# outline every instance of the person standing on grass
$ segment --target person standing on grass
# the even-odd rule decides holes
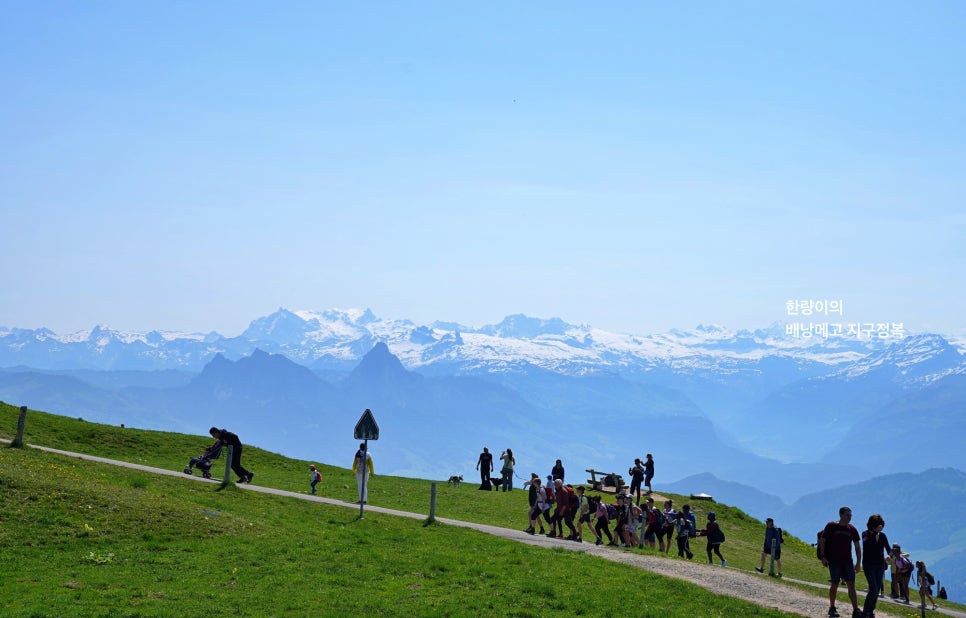
[[[238,483],[251,483],[254,474],[243,467],[241,463],[241,456],[243,448],[239,438],[237,435],[225,429],[220,429],[216,427],[211,427],[209,431],[210,435],[217,440],[224,446],[231,446],[232,450],[231,469],[239,476]]]
[[[777,576],[782,578],[781,553],[781,547],[784,540],[781,528],[775,527],[773,518],[767,518],[765,522],[766,525],[763,549],[761,556],[760,566],[756,568],[756,572],[763,573],[766,556],[771,555],[773,544],[775,552],[775,559],[778,569]]]
[[[501,474],[502,477],[501,486],[502,491],[506,492],[512,490],[513,469],[515,465],[515,460],[511,449],[507,448],[500,456],[500,460],[502,461]]]
[[[565,481],[565,469],[562,463],[561,459],[557,459],[551,471],[551,475],[552,475],[554,479],[560,479],[561,481]]]
[[[884,589],[884,576],[890,549],[889,541],[883,531],[885,523],[881,515],[877,513],[870,516],[867,523],[867,528],[862,534],[862,566],[868,585],[868,592],[863,605],[863,615],[867,618],[873,616],[877,603],[879,594]]]
[[[309,466],[310,472],[310,476],[311,494],[316,494],[316,486],[322,479],[321,473],[314,464]]]
[[[822,557],[822,564],[828,567],[830,578],[829,598],[830,606],[827,614],[832,618],[840,616],[835,607],[836,596],[840,580],[845,582],[853,609],[852,618],[863,618],[863,613],[858,606],[855,585],[855,572],[861,570],[862,558],[862,550],[858,530],[851,524],[852,512],[849,507],[844,506],[839,509],[839,522],[831,521],[825,526],[819,545],[819,552]],[[855,551],[855,560],[851,559],[853,546]]]
[[[633,467],[628,470],[631,480],[629,493],[633,498],[636,494],[636,500],[639,505],[640,501],[641,488],[645,475],[644,465],[640,458],[635,458]]]
[[[652,454],[648,453],[646,456],[646,460],[644,463],[644,469],[645,473],[644,484],[647,488],[647,494],[652,494],[652,489],[651,482],[655,473],[655,463]]]
[[[373,459],[365,443],[361,443],[357,452],[353,459],[351,470],[356,477],[358,494],[359,497],[358,504],[367,504],[368,480],[374,474]]]
[[[491,473],[494,469],[493,458],[487,447],[484,447],[482,452],[479,456],[476,468],[480,472],[481,480],[481,489],[489,490],[491,482]]]

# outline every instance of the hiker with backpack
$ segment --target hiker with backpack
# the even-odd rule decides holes
[[[706,548],[709,564],[714,564],[712,553],[718,556],[722,567],[726,567],[727,563],[720,550],[720,546],[725,540],[725,536],[717,521],[715,512],[709,512],[707,516],[708,520],[703,533],[707,540],[707,544]]]
[[[554,479],[554,494],[556,503],[556,507],[551,522],[551,528],[550,537],[556,532],[557,538],[563,538],[563,525],[566,524],[571,533],[566,540],[576,540],[577,534],[573,524],[573,520],[574,514],[573,510],[576,505],[576,499],[572,486],[565,486],[560,479]]]
[[[636,500],[639,505],[640,503],[641,488],[645,475],[644,464],[640,458],[635,458],[633,467],[629,468],[628,472],[631,478],[629,493],[632,497],[636,495]]]
[[[609,545],[614,545],[614,539],[609,529],[609,522],[611,518],[611,510],[613,506],[605,504],[602,499],[598,498],[596,506],[594,530],[596,534],[596,545],[601,545],[603,536],[607,536]],[[613,513],[616,518],[616,508]]]
[[[658,539],[660,539],[660,551],[665,552],[663,532],[663,527],[665,519],[664,513],[659,509],[655,507],[653,497],[648,497],[645,502],[645,527],[642,538],[644,545],[653,549],[656,545]]]
[[[582,486],[576,487],[578,506],[578,519],[577,526],[578,534],[577,538],[578,542],[582,542],[582,536],[584,525],[586,525],[588,531],[595,536],[591,520],[596,511],[596,506],[595,501],[600,499],[597,497],[589,497],[585,496],[586,487]]]
[[[641,525],[642,510],[634,501],[632,496],[628,495],[624,499],[625,521],[623,529],[623,536],[626,547],[636,547],[641,543],[637,533],[638,529]]]
[[[775,527],[773,518],[768,518],[764,521],[766,525],[764,543],[760,561],[760,566],[756,568],[756,572],[763,573],[766,556],[771,555],[774,547],[774,558],[778,569],[777,576],[782,578],[781,552],[781,548],[784,541],[781,528]]]
[[[932,610],[936,610],[937,606],[933,597],[931,586],[935,584],[935,578],[927,569],[924,561],[916,561],[915,565],[917,574],[916,579],[920,597],[920,603],[921,607],[925,608],[925,604],[927,600],[932,604]]]
[[[908,586],[913,570],[913,564],[907,553],[902,552],[900,545],[896,543],[892,547],[891,557],[893,570],[892,571],[893,584],[892,588],[893,594],[892,598],[907,604],[909,603],[909,595]]]
[[[686,555],[689,560],[693,558],[693,554],[690,549],[689,541],[693,533],[693,524],[687,515],[683,510],[676,515],[675,532],[677,541],[678,553],[679,558]]]
[[[664,501],[664,508],[663,512],[664,520],[659,536],[663,550],[667,556],[671,549],[675,528],[675,522],[677,514],[673,508],[673,502],[670,498]]]
[[[310,474],[310,478],[311,494],[316,495],[316,486],[322,479],[321,473],[314,464],[309,466]]]
[[[873,616],[880,592],[884,589],[884,577],[890,548],[890,544],[883,530],[885,523],[881,515],[877,513],[870,516],[867,523],[867,528],[862,534],[862,566],[868,585],[868,591],[863,606],[863,615],[867,618]]]
[[[853,608],[852,618],[863,618],[863,613],[858,606],[855,585],[855,575],[857,570],[861,570],[862,551],[858,530],[851,524],[852,512],[849,507],[844,506],[839,509],[840,520],[827,522],[818,543],[818,552],[823,565],[828,567],[830,584],[828,617],[837,618],[839,614],[835,606],[839,584],[843,580],[847,586],[848,596]],[[852,558],[853,546],[855,551],[855,562]]]
[[[548,514],[547,491],[543,486],[539,477],[535,477],[530,482],[530,492],[533,496],[529,512],[529,527],[524,531],[530,534],[535,534],[535,525],[539,522],[540,528],[539,534],[545,534],[543,523],[540,519],[542,515],[549,525],[551,522]]]

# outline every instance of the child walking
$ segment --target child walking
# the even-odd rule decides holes
[[[322,479],[321,473],[313,463],[309,468],[311,476],[310,475],[311,494],[316,494],[316,486]]]

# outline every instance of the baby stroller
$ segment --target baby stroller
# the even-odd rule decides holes
[[[209,447],[200,455],[196,457],[192,457],[184,471],[185,474],[191,475],[194,467],[198,467],[205,479],[211,479],[210,469],[212,465],[212,460],[217,459],[220,455],[222,448],[222,443],[218,441]]]

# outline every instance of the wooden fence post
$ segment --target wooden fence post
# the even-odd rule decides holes
[[[231,444],[227,444],[227,455],[225,461],[226,465],[225,470],[223,481],[223,485],[228,485],[231,481],[231,466],[233,455],[233,448]]]
[[[25,426],[27,410],[27,406],[21,406],[18,421],[17,434],[14,440],[11,444],[12,447],[23,447],[23,437]]]
[[[437,490],[437,485],[435,481],[431,483],[431,498],[429,518],[429,522],[431,523],[435,522],[435,513]]]

